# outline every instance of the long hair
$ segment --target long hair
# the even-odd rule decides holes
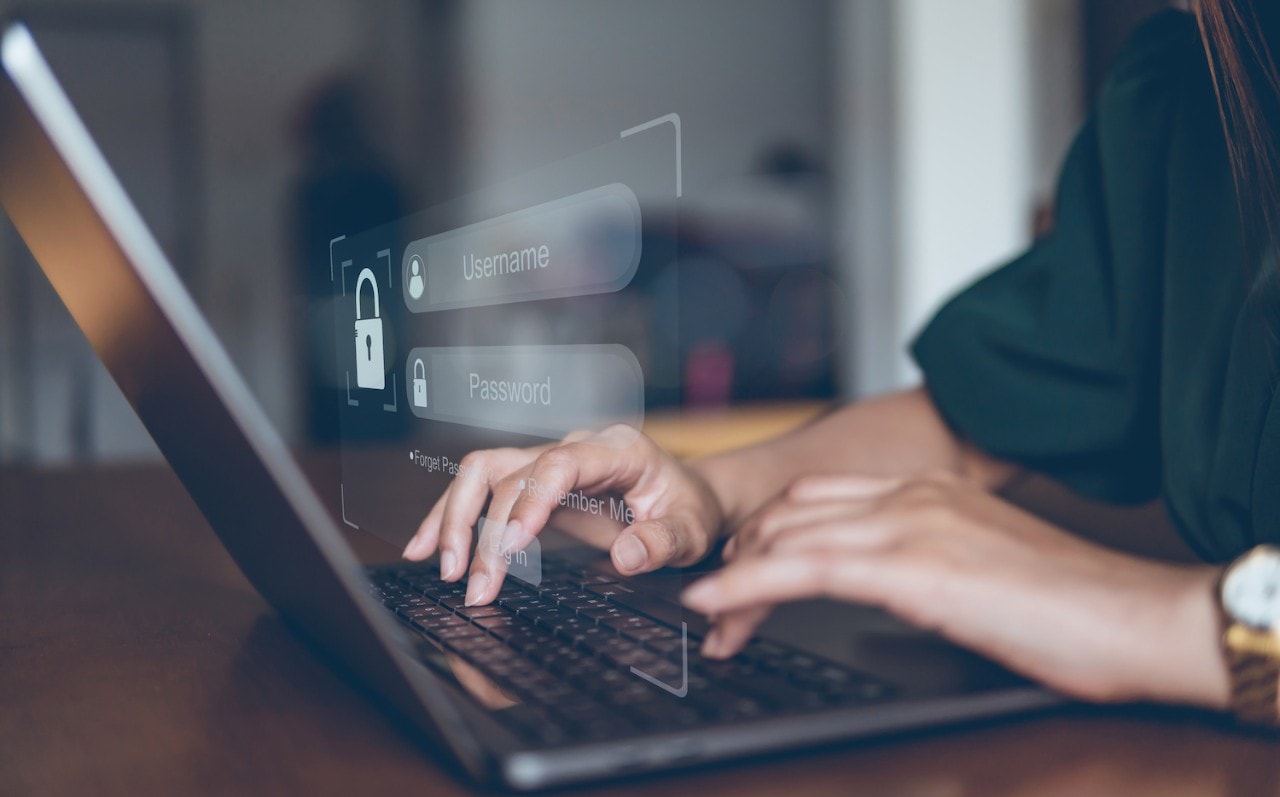
[[[1244,228],[1246,250],[1254,264],[1260,264],[1262,257],[1280,241],[1280,129],[1280,79],[1273,56],[1280,19],[1280,9],[1274,0],[1193,0],[1192,4],[1209,61],[1223,125]]]

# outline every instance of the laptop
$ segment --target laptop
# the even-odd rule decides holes
[[[405,563],[389,545],[382,562],[356,556],[348,503],[339,519],[330,515],[245,384],[83,125],[26,27],[10,22],[0,42],[0,203],[81,329],[236,563],[285,623],[415,733],[426,748],[456,763],[475,781],[525,791],[809,747],[1039,709],[1062,699],[930,634],[914,630],[870,609],[819,602],[782,607],[743,652],[726,661],[705,660],[697,650],[706,623],[681,609],[674,595],[697,571],[668,571],[625,580],[593,548],[548,543],[536,574],[512,572],[491,605],[466,607],[463,583],[441,582],[437,563]],[[425,408],[434,401],[423,386],[403,384],[399,401]],[[427,378],[415,360],[405,379]],[[429,506],[439,494],[414,497]],[[409,466],[427,462],[410,451]]]

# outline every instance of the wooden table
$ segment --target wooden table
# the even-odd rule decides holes
[[[358,693],[299,643],[242,578],[172,474],[160,465],[40,472],[0,469],[0,794],[306,794],[453,795],[473,792],[431,753],[416,746]],[[1235,732],[1219,720],[1184,712],[1133,708],[1104,710],[1076,708],[1030,718],[878,741],[574,791],[583,794],[865,795],[1085,797],[1095,795],[1280,795],[1280,743]]]

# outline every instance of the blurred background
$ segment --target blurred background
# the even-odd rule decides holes
[[[1063,154],[1125,36],[1139,20],[1169,4],[1158,0],[603,0],[221,0],[43,0],[5,7],[20,10],[114,168],[273,420],[292,443],[305,447],[329,443],[327,370],[333,339],[319,299],[329,290],[326,241],[353,226],[371,227],[613,140],[621,130],[674,111],[683,118],[683,196],[680,205],[682,407],[849,399],[908,384],[915,379],[904,345],[942,299],[978,274],[1013,256],[1052,223],[1052,185]],[[145,433],[7,222],[0,220],[0,463],[55,464],[155,458]]]

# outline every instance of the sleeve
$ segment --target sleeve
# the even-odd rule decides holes
[[[1181,67],[1198,46],[1194,24],[1185,14],[1162,14],[1143,26],[1129,42],[1104,88],[1098,106],[1072,146],[1058,183],[1054,231],[1019,258],[986,276],[944,305],[911,347],[937,409],[957,433],[994,456],[1013,461],[1054,478],[1084,496],[1115,503],[1141,502],[1158,497],[1161,483],[1159,407],[1161,295],[1164,278],[1164,220],[1169,147]]]

